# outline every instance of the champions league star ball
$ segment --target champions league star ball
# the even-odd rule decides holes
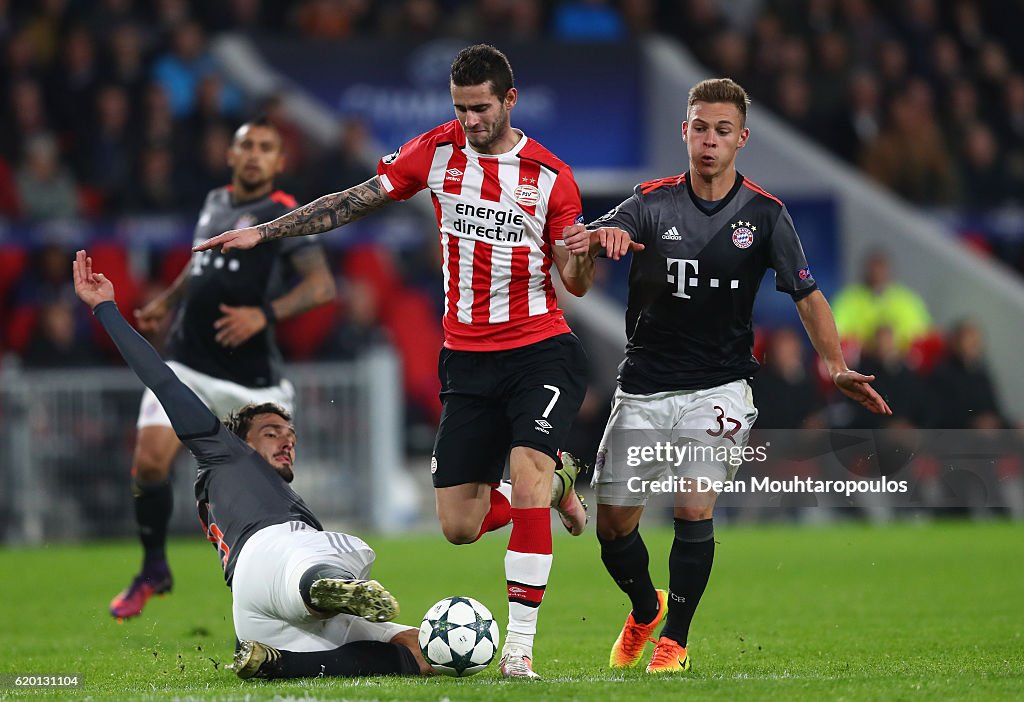
[[[448,597],[436,603],[426,612],[419,629],[418,641],[424,657],[436,672],[455,677],[469,676],[481,671],[493,660],[499,644],[499,632],[497,623],[488,609],[478,601],[467,597]]]

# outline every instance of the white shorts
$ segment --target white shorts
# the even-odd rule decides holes
[[[669,477],[726,481],[733,479],[741,462],[735,453],[747,445],[752,426],[757,417],[749,384],[743,379],[712,388],[638,395],[616,390],[610,415],[597,455],[593,483],[599,504],[627,506],[644,506],[651,492],[642,488],[642,481],[657,481]]]
[[[197,394],[218,418],[222,419],[245,404],[271,402],[279,404],[292,414],[295,392],[292,383],[284,378],[278,385],[262,388],[252,388],[204,374],[175,361],[168,361],[167,364],[182,382]],[[147,388],[143,394],[137,424],[138,429],[149,426],[172,426],[170,420],[153,392]]]
[[[334,565],[351,574],[354,579],[367,579],[375,557],[374,551],[358,537],[341,533],[316,531],[302,522],[291,522],[262,528],[244,544],[236,564],[232,584],[235,636],[240,640],[256,640],[274,647],[291,651],[328,651],[353,641],[371,641],[388,642],[396,635],[413,627],[390,623],[374,623],[358,617],[340,614],[326,620],[314,617],[307,609],[299,591],[300,580],[307,569],[316,564]]]

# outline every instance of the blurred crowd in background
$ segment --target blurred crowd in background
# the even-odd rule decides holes
[[[615,41],[657,32],[677,37],[715,74],[732,76],[783,120],[913,204],[969,212],[1022,204],[1024,184],[1024,46],[1016,39],[1024,20],[1024,5],[1018,2],[822,0],[666,1],[648,0],[476,0],[300,0],[290,3],[267,0],[92,0],[0,0],[0,216],[12,222],[166,214],[195,218],[207,191],[230,180],[224,157],[234,129],[244,119],[263,112],[279,125],[287,145],[288,169],[278,184],[304,201],[368,178],[368,130],[357,121],[340,122],[338,143],[329,149],[317,148],[284,114],[278,97],[252,104],[223,74],[210,50],[210,37],[223,30],[336,42],[368,37],[412,41],[448,36],[498,42],[545,38],[566,41]],[[983,337],[969,319],[947,330],[936,330],[923,301],[891,278],[883,251],[864,262],[865,275],[832,298],[851,364],[877,375],[901,425],[953,428],[1010,426],[985,367]],[[351,358],[373,344],[392,342],[403,356],[410,411],[427,422],[436,420],[436,370],[421,349],[440,340],[435,238],[425,231],[423,249],[397,256],[376,247],[334,256],[343,292],[339,303],[280,329],[284,350],[292,359]],[[111,363],[115,357],[75,302],[69,284],[70,250],[50,241],[0,247],[0,350],[35,368]],[[859,426],[875,421],[837,397],[814,364],[799,329],[758,329],[757,354],[767,363],[755,386],[763,427]],[[188,259],[188,248],[155,255],[141,267],[113,244],[94,252],[128,298],[140,304],[170,283]],[[1024,271],[1024,244],[969,236],[974,249]],[[607,397],[590,397],[581,415],[578,441],[593,443],[607,409]]]

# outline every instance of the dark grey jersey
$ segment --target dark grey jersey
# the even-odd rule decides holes
[[[208,539],[218,551],[227,584],[231,585],[235,565],[244,543],[255,533],[264,527],[289,522],[303,522],[320,531],[322,526],[302,499],[265,459],[218,421],[212,434],[179,437],[199,463],[195,489],[199,518]],[[166,404],[161,401],[169,415],[173,418]]]
[[[114,304],[105,302],[95,307],[94,312],[131,368],[156,395],[169,417],[176,433],[199,463],[195,488],[199,517],[208,539],[218,551],[227,584],[231,585],[235,565],[242,548],[250,536],[264,527],[294,521],[306,523],[318,531],[322,526],[302,499],[263,458],[219,421],[193,391],[181,382],[154,350],[122,317]]]
[[[619,384],[625,392],[641,394],[688,389],[704,389],[754,375],[759,366],[753,355],[752,309],[756,293],[767,268],[774,268],[777,288],[798,300],[817,289],[792,221],[783,203],[738,173],[734,188],[711,210],[702,209],[689,184],[689,173],[639,184],[630,198],[590,225],[620,227],[647,248],[633,255],[630,269],[626,329],[627,337],[626,356],[619,370]]]
[[[293,274],[290,265],[291,257],[302,248],[319,245],[311,237],[296,237],[276,240],[247,250],[236,250],[225,253],[215,250],[193,253],[188,287],[169,339],[168,357],[207,375],[228,380],[249,387],[265,387],[279,384],[281,377],[281,355],[274,339],[273,327],[268,327],[238,347],[228,348],[217,342],[214,324],[223,314],[219,305],[240,306],[261,306],[284,293],[286,280]],[[277,191],[253,201],[235,203],[229,186],[211,191],[207,197],[194,232],[194,238],[197,243],[229,230],[271,221],[293,209],[296,203],[290,195]]]

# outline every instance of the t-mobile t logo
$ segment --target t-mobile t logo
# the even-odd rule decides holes
[[[699,270],[699,261],[691,259],[677,259],[667,258],[667,281],[676,288],[671,295],[684,299],[692,299],[688,293],[686,289],[698,287],[702,281],[697,277]],[[725,280],[717,278],[708,278],[705,283],[710,287],[715,288],[724,287]],[[739,279],[730,279],[727,286],[731,289],[739,289]]]

